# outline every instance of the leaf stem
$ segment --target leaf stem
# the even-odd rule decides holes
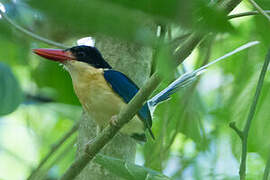
[[[231,122],[229,125],[237,134],[240,138],[242,141],[243,139],[243,132],[239,129],[238,128],[237,126],[236,128],[236,123],[235,122]]]
[[[227,16],[229,20],[230,19],[238,18],[242,17],[254,15],[258,15],[261,14],[257,11],[247,11],[249,12],[245,12],[236,14],[229,15]],[[265,10],[264,12],[268,14],[270,14],[270,10]]]
[[[270,23],[270,16],[259,6],[256,2],[252,0],[248,0],[258,12],[267,18]]]
[[[270,48],[265,59],[263,67],[261,71],[259,79],[257,85],[256,90],[251,107],[250,108],[249,112],[245,125],[244,130],[240,130],[236,127],[234,122],[230,123],[230,127],[237,133],[241,140],[242,144],[242,150],[240,166],[239,174],[240,176],[240,180],[245,180],[246,178],[246,169],[247,149],[247,143],[248,138],[249,130],[251,126],[252,120],[255,114],[256,108],[260,95],[261,91],[263,86],[264,80],[267,70],[270,60]]]

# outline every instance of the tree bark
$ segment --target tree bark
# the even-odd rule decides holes
[[[101,52],[106,61],[116,70],[120,71],[124,73],[129,77],[140,87],[146,81],[150,74],[151,61],[151,57],[152,53],[150,48],[143,47],[138,45],[125,42],[102,36],[98,36],[96,39],[96,46]],[[112,140],[111,142],[106,145],[100,153],[110,156],[126,160],[134,163],[136,150],[136,145],[135,141],[131,138],[122,134],[118,133]],[[96,127],[95,121],[90,117],[87,114],[83,113],[79,127],[78,136],[78,147],[77,156],[79,156],[83,153],[85,144],[95,137],[97,132]],[[120,178],[116,176],[92,161],[87,165],[81,173],[76,179],[79,180],[119,180]]]

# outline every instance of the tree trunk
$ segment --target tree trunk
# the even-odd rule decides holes
[[[124,73],[134,81],[140,88],[149,76],[150,72],[151,56],[151,49],[137,45],[132,44],[124,42],[110,38],[100,36],[96,38],[96,46],[101,52],[106,61],[108,61],[113,68]],[[122,134],[118,133],[112,140],[111,142],[106,145],[100,153],[110,156],[126,160],[134,163],[136,150],[136,145],[135,141],[131,138]],[[96,136],[96,125],[94,120],[90,117],[83,113],[81,121],[79,127],[78,143],[78,147],[77,156],[79,156],[83,153],[84,145]],[[116,176],[92,161],[92,162],[87,165],[81,173],[76,179],[79,180],[115,180],[121,179]]]

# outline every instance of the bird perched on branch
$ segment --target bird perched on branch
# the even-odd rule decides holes
[[[76,46],[65,50],[53,49],[33,49],[34,53],[48,59],[62,63],[71,76],[75,92],[85,112],[95,119],[99,128],[102,129],[110,122],[114,123],[113,120],[120,111],[122,107],[126,105],[135,95],[139,90],[135,83],[121,72],[113,70],[111,66],[104,60],[100,52],[95,47],[82,45],[80,46]],[[166,100],[181,87],[185,86],[191,82],[208,67],[232,55],[245,49],[258,44],[259,42],[255,41],[246,44],[234,50],[196,70],[189,73],[184,74],[173,82],[166,88],[149,100],[142,107],[134,118],[122,127],[121,132],[129,135],[135,139],[146,142],[145,129],[147,129],[154,140],[154,136],[151,129],[152,123],[152,114],[156,106],[161,102]]]
[[[100,52],[95,47],[82,45],[80,46],[76,46],[65,50],[51,49],[34,49],[33,52],[45,58],[62,63],[71,76],[74,89],[77,96],[85,112],[87,112],[96,122],[99,128],[102,129],[119,113],[120,109],[128,103],[135,95],[139,89],[134,82],[121,72],[112,69],[112,68],[103,58]],[[127,134],[136,139],[142,141],[146,141],[145,130],[146,128],[154,139],[154,136],[151,130],[152,122],[152,118],[147,104],[145,104],[139,111],[135,117],[120,130],[121,133]]]

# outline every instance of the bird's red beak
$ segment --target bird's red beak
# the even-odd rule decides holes
[[[61,62],[61,63],[68,60],[75,60],[75,58],[70,51],[67,51],[59,49],[47,49],[42,48],[38,49],[33,49],[33,52],[38,55],[50,60]]]

